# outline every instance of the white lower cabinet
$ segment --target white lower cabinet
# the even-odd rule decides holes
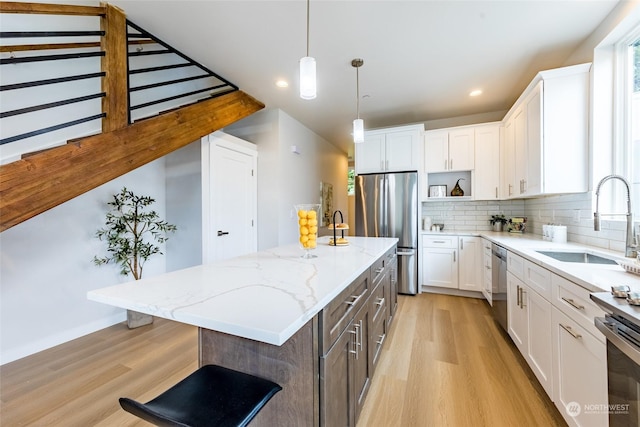
[[[430,286],[468,291],[481,292],[483,280],[482,265],[482,238],[476,236],[424,235],[422,242],[422,257],[423,262],[421,284],[425,286]]]
[[[528,336],[527,317],[526,312],[522,303],[522,297],[525,287],[524,283],[513,274],[507,271],[507,315],[508,333],[521,353],[526,359]]]
[[[551,347],[552,343],[551,330],[551,304],[530,288],[514,275],[507,272],[508,302],[507,310],[509,334],[521,353],[525,358],[537,378],[549,396],[553,397],[552,376],[552,352]]]
[[[570,426],[597,427],[608,427],[608,402],[606,346],[604,339],[593,326],[594,317],[601,317],[605,315],[589,298],[589,291],[562,277],[517,255],[508,253],[507,296],[508,333],[543,387],[566,421]],[[573,410],[567,411],[568,405]]]
[[[527,354],[526,358],[532,370],[549,396],[553,401],[553,368],[551,322],[551,312],[552,308],[551,303],[530,288],[526,287],[522,298],[527,314],[528,337]]]
[[[608,425],[608,414],[606,410],[608,402],[607,388],[606,345],[588,332],[577,323],[555,307],[552,308],[552,325],[554,360],[554,375],[555,379],[554,388],[555,403],[559,411],[570,426],[597,427],[603,427]],[[567,410],[567,406],[577,404],[581,411],[577,415],[571,416]]]
[[[483,276],[482,271],[483,259],[482,242],[482,238],[474,236],[459,236],[460,253],[459,272],[459,278],[458,289],[468,291],[482,291]]]
[[[492,248],[491,243],[489,240],[482,238],[482,249],[483,253],[482,260],[482,281],[483,285],[482,288],[482,292],[489,304],[493,306],[492,297],[493,284],[492,271]]]
[[[457,249],[443,248],[423,248],[423,275],[422,284],[431,286],[458,289],[458,260]]]

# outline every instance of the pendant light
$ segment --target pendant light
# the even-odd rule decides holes
[[[299,63],[300,67],[300,97],[303,99],[316,99],[316,62],[314,58],[309,56],[309,4],[310,0],[307,0],[307,41],[306,56],[302,58]]]
[[[363,120],[359,116],[359,102],[360,98],[359,91],[359,68],[364,64],[363,59],[357,58],[352,60],[351,64],[356,70],[356,78],[357,108],[357,118],[353,122],[353,133],[354,143],[360,143],[364,142],[364,124]]]

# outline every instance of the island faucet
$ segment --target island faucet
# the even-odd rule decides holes
[[[638,246],[638,242],[634,243],[633,222],[633,217],[631,208],[630,191],[628,182],[621,176],[612,174],[601,179],[596,188],[596,209],[594,213],[594,231],[600,231],[599,195],[602,184],[611,179],[617,179],[623,182],[626,188],[627,200],[627,214],[605,214],[608,215],[626,215],[627,219],[626,239],[625,246],[625,257],[635,258],[637,254],[636,250]]]

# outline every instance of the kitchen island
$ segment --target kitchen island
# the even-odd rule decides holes
[[[335,382],[327,380],[326,356],[340,338],[353,335],[349,327],[352,318],[370,306],[368,333],[378,325],[373,323],[382,306],[387,312],[385,319],[391,319],[390,287],[385,287],[385,296],[370,302],[369,297],[378,289],[383,289],[380,283],[392,283],[391,267],[395,261],[396,238],[375,238],[349,237],[350,245],[338,247],[329,246],[327,237],[318,240],[317,258],[303,259],[299,245],[289,245],[207,265],[201,265],[140,280],[91,291],[87,296],[91,300],[193,325],[199,328],[199,364],[217,364],[270,379],[284,387],[255,418],[252,425],[267,425],[292,426],[330,424],[321,413],[329,404],[325,386],[335,387]],[[367,388],[373,362],[373,351],[369,351],[365,358],[368,362],[366,384]],[[349,407],[347,416],[353,421],[355,408]],[[358,342],[362,350],[362,325]],[[347,352],[353,347],[349,341]],[[386,320],[383,329],[389,327]]]

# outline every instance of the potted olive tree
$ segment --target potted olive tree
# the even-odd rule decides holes
[[[135,280],[141,280],[145,263],[154,255],[162,253],[158,245],[168,241],[167,233],[177,231],[177,227],[161,219],[156,211],[146,209],[156,201],[148,196],[138,196],[124,186],[119,193],[113,195],[113,200],[107,203],[112,209],[106,214],[105,226],[96,232],[96,238],[107,242],[107,255],[103,257],[94,256],[93,261],[97,266],[113,263],[119,266],[121,274],[127,276],[131,274]],[[153,316],[133,311],[127,309],[127,324],[129,328],[136,328],[153,322]]]

